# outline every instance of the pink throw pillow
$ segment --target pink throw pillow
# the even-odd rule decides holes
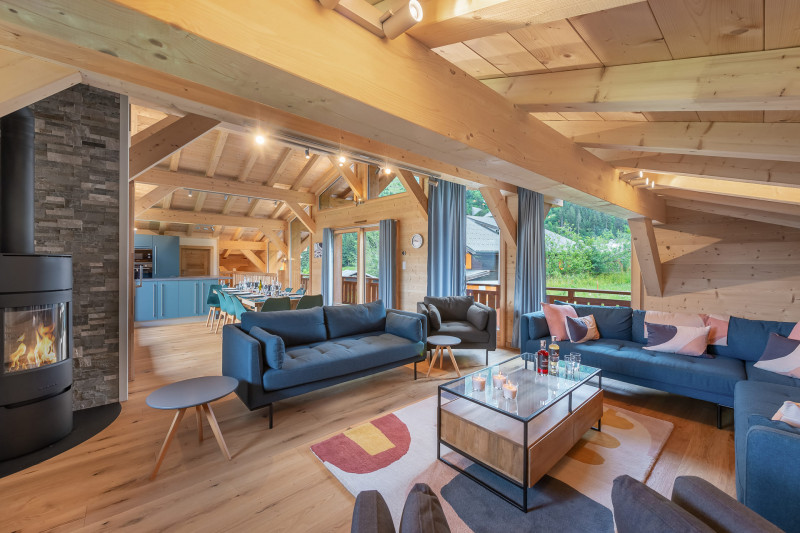
[[[570,305],[560,305],[556,304],[542,303],[541,305],[547,322],[549,331],[551,336],[556,336],[556,340],[563,341],[568,340],[568,336],[566,328],[566,317],[578,318],[578,316],[574,308]]]
[[[788,337],[789,339],[796,340],[800,340],[800,322],[798,322],[790,333]]]

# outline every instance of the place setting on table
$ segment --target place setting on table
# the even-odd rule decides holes
[[[222,289],[226,294],[237,297],[245,306],[253,309],[257,308],[266,301],[271,298],[288,297],[293,300],[299,300],[303,294],[294,294],[290,293],[291,289],[284,290],[280,283],[270,284],[264,284],[261,282],[249,281],[245,279],[236,286],[228,287],[223,286]]]

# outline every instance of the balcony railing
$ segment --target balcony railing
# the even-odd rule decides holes
[[[357,279],[354,277],[342,277],[342,304],[356,304],[358,301],[358,288]],[[379,280],[375,278],[368,278],[366,281],[366,302],[372,302],[379,299],[379,293],[378,288]]]
[[[557,300],[576,304],[593,305],[618,306],[631,307],[631,291],[618,291],[594,289],[570,288],[546,287],[548,303],[553,303]]]

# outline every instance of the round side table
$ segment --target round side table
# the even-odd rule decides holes
[[[434,335],[427,338],[428,344],[434,345],[435,349],[428,370],[426,377],[429,377],[431,369],[434,365],[438,355],[439,359],[440,368],[442,368],[443,364],[444,349],[446,348],[453,365],[459,378],[461,374],[452,351],[452,346],[455,346],[461,343],[461,340],[457,337],[445,335]]]
[[[208,376],[184,380],[160,388],[151,393],[146,400],[147,405],[152,408],[166,410],[177,410],[174,418],[161,449],[154,468],[150,478],[154,480],[165,457],[167,450],[177,431],[180,422],[189,408],[195,407],[199,442],[203,441],[202,412],[204,411],[212,431],[224,456],[230,461],[231,457],[209,402],[217,400],[233,392],[238,387],[238,380],[228,376]]]

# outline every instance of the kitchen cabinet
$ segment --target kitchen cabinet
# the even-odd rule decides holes
[[[153,235],[146,235],[134,234],[134,248],[153,249]]]
[[[179,267],[180,255],[180,239],[176,236],[168,236],[152,235],[153,265],[153,278],[163,278],[178,277],[180,273]]]
[[[134,297],[134,321],[147,321],[157,319],[157,306],[158,302],[157,295],[157,283],[153,281],[143,280],[141,286],[136,287]]]
[[[134,298],[134,321],[145,321],[202,316],[207,316],[210,308],[206,303],[211,286],[219,283],[216,278],[208,279],[184,279],[178,278],[174,280],[143,280],[141,286],[136,288]]]

